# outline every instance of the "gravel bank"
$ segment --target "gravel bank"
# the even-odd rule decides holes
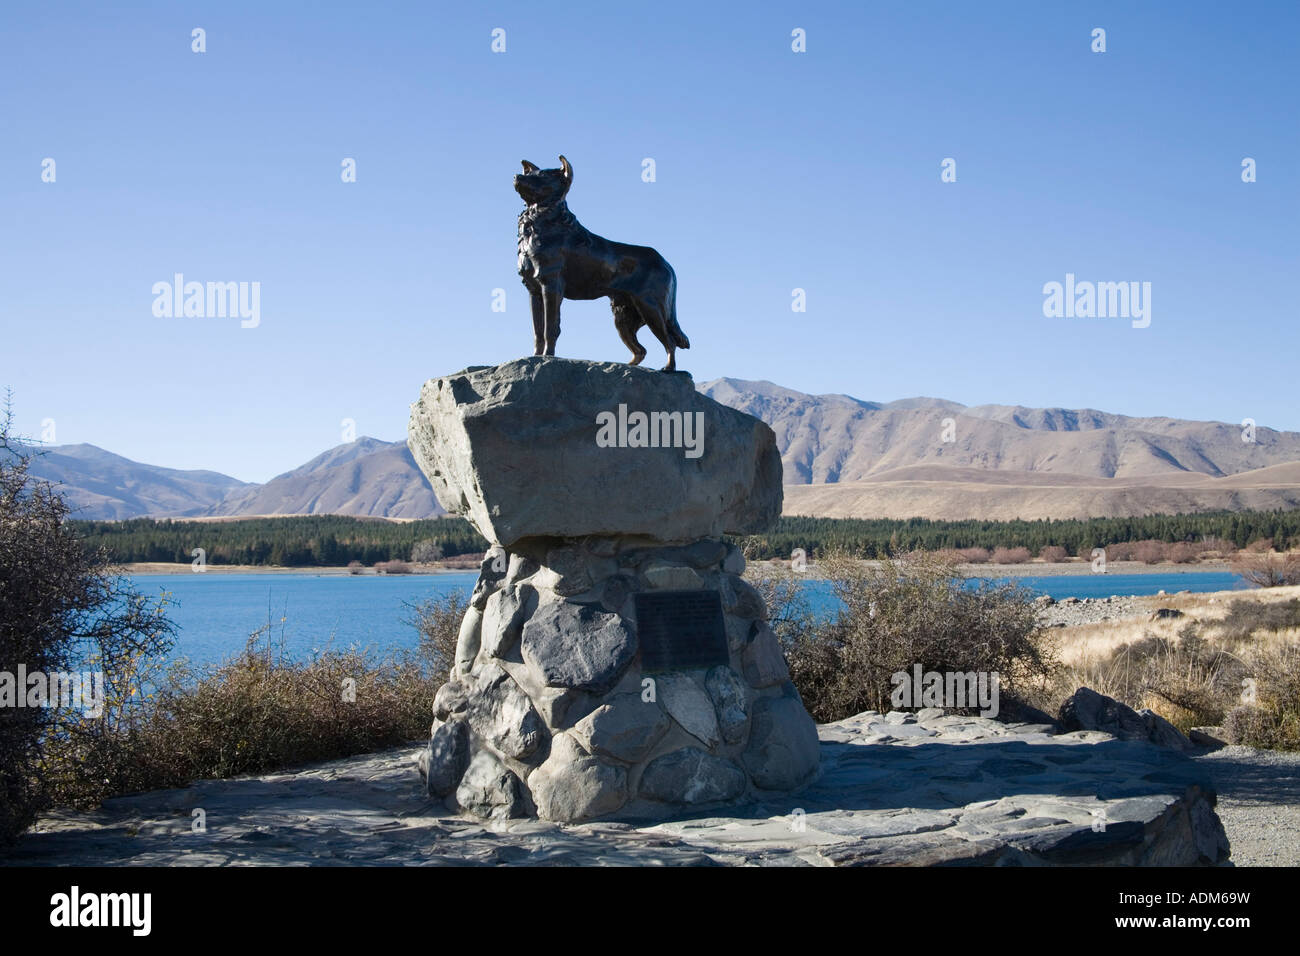
[[[1231,862],[1238,866],[1300,866],[1300,753],[1257,750],[1242,746],[1228,746],[1193,758],[1195,762],[1210,774],[1218,795],[1217,813],[1223,824],[1231,845]]]
[[[1058,602],[1048,598],[1039,598],[1037,603],[1040,608],[1040,621],[1046,627],[1069,627],[1134,617],[1150,613],[1150,598],[1113,596],[1104,598],[1068,598]]]

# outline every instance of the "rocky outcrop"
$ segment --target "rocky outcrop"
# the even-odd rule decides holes
[[[552,359],[528,359],[430,381],[411,411],[410,446],[446,509],[467,517],[492,542],[460,629],[450,680],[435,695],[433,733],[419,764],[429,794],[453,808],[496,820],[531,814],[553,821],[663,818],[688,807],[723,805],[755,794],[794,791],[816,778],[819,754],[816,730],[793,685],[761,595],[743,579],[744,557],[717,535],[761,530],[781,511],[780,465],[770,428],[696,393],[688,376],[649,372],[620,365]],[[671,615],[700,603],[698,640],[647,654],[637,605],[643,597]],[[669,428],[649,443],[629,440],[637,411]],[[684,448],[673,444],[672,422],[692,422]]]
[[[1059,716],[1060,725],[1067,731],[1098,731],[1110,734],[1122,740],[1144,740],[1160,746],[1181,751],[1192,750],[1195,745],[1168,721],[1148,709],[1136,711],[1121,702],[1082,686],[1061,705]]]
[[[1122,740],[1091,730],[1056,735],[1042,725],[1005,723],[991,719],[943,713],[937,710],[915,714],[866,712],[819,728],[824,766],[817,784],[801,792],[786,824],[825,861],[840,865],[948,866],[958,865],[1177,866],[1214,865],[1229,858],[1229,842],[1215,808],[1217,798],[1207,772],[1182,753],[1139,740]],[[726,836],[733,848],[744,843],[734,826]],[[797,838],[769,830],[766,838],[786,842]],[[659,830],[679,833],[674,824]]]

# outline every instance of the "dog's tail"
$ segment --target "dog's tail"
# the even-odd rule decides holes
[[[674,274],[669,294],[667,321],[669,335],[680,349],[690,349],[689,340],[678,324],[676,313],[676,283]]]

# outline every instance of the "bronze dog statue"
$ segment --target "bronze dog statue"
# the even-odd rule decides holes
[[[665,348],[669,360],[663,371],[675,371],[675,349],[689,349],[689,341],[678,325],[675,306],[676,280],[674,270],[655,249],[610,241],[583,228],[567,207],[566,196],[573,182],[573,169],[563,155],[560,169],[541,169],[527,161],[522,161],[523,173],[514,176],[514,188],[527,204],[518,221],[518,271],[531,296],[536,355],[553,355],[560,330],[560,310],[563,299],[588,300],[608,296],[620,337],[633,354],[630,365],[638,365],[647,354],[635,335],[642,325],[648,326]]]

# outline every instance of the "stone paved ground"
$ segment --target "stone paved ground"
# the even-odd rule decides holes
[[[198,782],[188,788],[117,798],[91,814],[59,813],[44,818],[3,861],[13,865],[249,865],[493,865],[497,864],[770,865],[1203,862],[1222,853],[1222,832],[1204,796],[1205,765],[1173,752],[1096,733],[1050,736],[1043,727],[922,712],[917,715],[867,713],[821,728],[823,768],[818,781],[795,796],[656,824],[600,823],[562,826],[533,820],[487,825],[452,816],[424,797],[414,766],[415,745],[274,775]],[[206,814],[206,832],[192,832],[194,809]]]

